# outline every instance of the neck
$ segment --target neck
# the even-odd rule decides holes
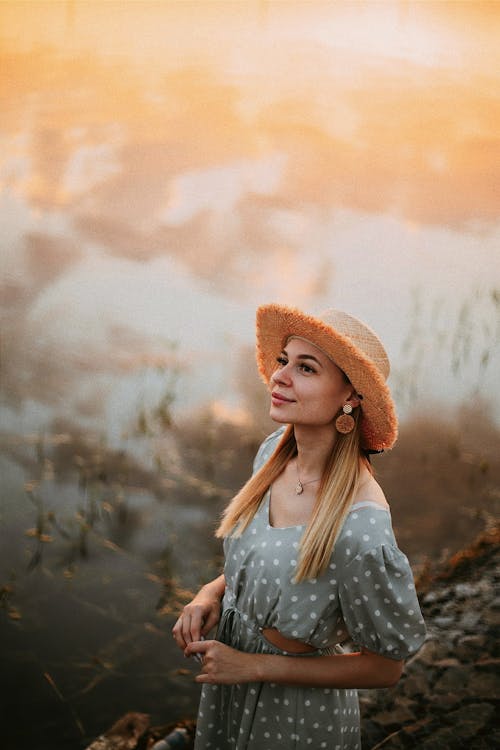
[[[329,425],[319,429],[316,425],[313,429],[303,425],[296,425],[294,428],[294,433],[297,446],[297,459],[302,481],[321,476],[328,458],[330,455],[337,438],[337,434],[334,425]]]

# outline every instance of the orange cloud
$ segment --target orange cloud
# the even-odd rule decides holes
[[[363,211],[391,212],[411,221],[456,226],[495,221],[498,216],[498,170],[493,170],[499,154],[500,105],[495,78],[472,74],[464,79],[449,71],[404,63],[374,67],[359,61],[355,83],[324,69],[320,84],[310,89],[300,80],[295,93],[275,91],[271,102],[263,102],[250,118],[241,107],[260,79],[253,73],[249,82],[233,78],[229,85],[224,71],[201,66],[166,72],[151,96],[137,72],[83,57],[62,61],[44,48],[29,55],[5,53],[1,62],[9,72],[0,99],[7,129],[14,133],[26,122],[28,175],[20,182],[31,205],[47,210],[63,205],[71,212],[124,224],[123,232],[152,233],[165,207],[172,181],[186,171],[282,153],[287,167],[283,181],[270,196],[278,206],[286,205],[305,212],[308,204],[333,210],[341,206]],[[112,174],[102,176],[74,196],[67,189],[67,173],[79,149],[108,143],[113,149],[115,162]]]
[[[349,140],[333,136],[311,114],[311,103],[304,99],[278,102],[261,115],[259,125],[289,156],[287,175],[278,195],[292,205],[311,204],[331,209],[340,206],[368,212],[391,213],[412,221],[457,227],[469,225],[473,222],[495,222],[499,215],[498,202],[500,172],[492,166],[500,161],[500,98],[496,95],[492,80],[480,80],[474,89],[431,70],[421,70],[409,65],[398,75],[367,72],[363,87],[343,94],[343,102],[356,116],[356,125]],[[338,93],[333,86],[330,95],[333,102]],[[331,105],[331,117],[335,119],[335,104]]]
[[[160,256],[173,257],[198,278],[209,279],[217,290],[232,295],[261,281],[269,268],[278,268],[284,279],[298,276],[309,295],[322,294],[332,273],[327,247],[318,248],[319,262],[305,270],[300,262],[308,228],[319,225],[339,208],[393,215],[410,222],[470,230],[493,225],[499,218],[500,100],[494,69],[485,73],[486,67],[450,68],[369,57],[311,42],[296,33],[276,51],[268,44],[260,62],[261,47],[246,36],[245,57],[189,55],[168,55],[164,66],[149,72],[125,56],[113,59],[83,52],[63,55],[47,45],[25,52],[0,49],[2,137],[17,144],[15,154],[5,153],[0,168],[0,180],[42,218],[63,216],[61,235],[29,234],[20,250],[19,266],[26,270],[5,281],[8,330],[4,360],[8,365],[7,385],[16,403],[26,396],[53,401],[69,390],[81,372],[116,372],[135,365],[126,352],[135,349],[139,363],[157,356],[152,342],[111,340],[109,352],[94,347],[78,359],[47,342],[50,320],[38,321],[31,315],[39,294],[81,259],[87,248],[97,246],[109,255],[141,261]],[[214,201],[200,202],[178,222],[165,218],[170,198],[183,175],[203,171],[211,177],[206,193]],[[235,169],[253,161],[275,164],[274,179],[258,189],[251,181],[237,180],[229,209],[219,200],[217,168]],[[36,338],[44,342],[43,350],[30,345]],[[293,232],[286,225],[286,216],[294,221]],[[182,198],[190,209],[188,193]]]

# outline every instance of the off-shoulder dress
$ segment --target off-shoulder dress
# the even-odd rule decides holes
[[[362,647],[390,658],[404,659],[416,652],[425,639],[425,627],[416,594],[412,572],[406,556],[397,547],[388,510],[370,501],[360,502],[352,507],[337,541],[327,570],[319,578],[293,583],[303,526],[276,528],[269,524],[270,491],[268,491],[251,523],[239,538],[227,538],[224,543],[226,588],[216,638],[237,649],[252,653],[287,654],[267,641],[261,630],[276,627],[284,637],[304,641],[316,649],[303,655],[290,654],[290,658],[312,658]],[[302,750],[309,746],[314,750],[361,750],[358,698],[356,690],[291,686],[269,683],[247,683],[229,686],[203,685],[198,717],[195,750]],[[282,433],[282,428],[266,439],[260,448],[254,464],[255,471],[270,457]]]

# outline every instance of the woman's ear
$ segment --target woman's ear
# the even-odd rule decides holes
[[[353,409],[361,405],[361,399],[359,396],[356,392],[352,392],[346,402],[347,403],[351,405]]]

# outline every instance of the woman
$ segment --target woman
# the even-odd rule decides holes
[[[386,383],[390,362],[379,339],[364,323],[342,312],[331,310],[318,319],[291,308],[272,304],[257,310],[257,358],[260,371],[271,392],[270,416],[283,426],[263,443],[255,459],[254,474],[226,509],[216,535],[224,538],[225,573],[204,587],[184,609],[172,631],[176,642],[188,655],[197,655],[202,665],[196,681],[203,683],[195,750],[270,750],[312,747],[345,750],[361,749],[357,689],[393,686],[402,674],[403,660],[418,649],[426,635],[409,564],[394,540],[387,501],[371,470],[369,454],[391,448],[397,438],[397,422],[392,399]],[[216,639],[203,640],[217,623]]]

